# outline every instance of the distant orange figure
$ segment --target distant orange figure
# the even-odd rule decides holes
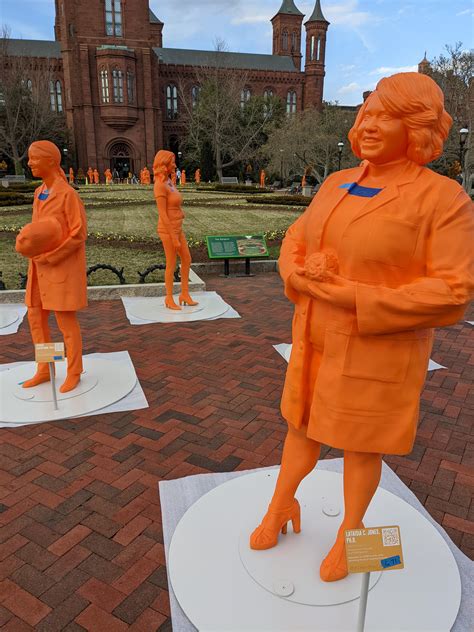
[[[63,393],[74,389],[79,382],[82,371],[82,338],[76,312],[87,306],[87,286],[85,244],[87,233],[86,219],[84,207],[77,193],[68,183],[65,175],[60,166],[61,156],[59,149],[50,141],[37,141],[30,146],[28,164],[34,176],[43,179],[43,184],[35,190],[32,222],[24,227],[17,237],[16,250],[30,259],[25,300],[32,339],[35,344],[51,341],[48,320],[50,311],[54,311],[57,323],[64,337],[68,363],[66,380],[59,389]],[[23,388],[32,387],[50,380],[49,365],[40,363],[33,378],[23,383]]]
[[[461,319],[474,292],[474,205],[459,184],[422,166],[440,156],[453,120],[444,109],[442,91],[430,77],[416,73],[403,73],[382,79],[361,108],[349,136],[354,154],[365,162],[357,168],[339,171],[327,178],[307,210],[288,230],[281,249],[279,265],[287,296],[295,305],[292,349],[280,409],[289,426],[278,481],[266,516],[250,537],[250,547],[264,550],[277,544],[279,531],[292,519],[295,532],[300,529],[300,508],[294,496],[302,479],[316,467],[322,443],[344,450],[344,517],[333,546],[320,567],[320,577],[327,582],[347,576],[343,529],[359,528],[379,482],[383,454],[405,455],[411,451],[416,434],[420,393],[424,383],[433,339],[433,328],[451,325]]]
[[[303,189],[306,185],[306,170],[303,175],[301,183],[301,186]]]
[[[72,167],[69,170],[69,182],[70,184],[74,184],[74,171]]]
[[[88,182],[88,184],[92,184],[93,182],[94,173],[92,168],[90,166],[87,172]]]
[[[113,180],[113,176],[111,171],[108,167],[104,173],[104,174],[107,186],[108,185],[112,184]]]
[[[186,173],[184,169],[181,172],[181,176],[180,183],[181,185],[185,185],[186,183]]]
[[[173,186],[174,187],[176,188],[177,186],[177,176],[176,171],[173,171],[171,174],[170,179]]]
[[[159,217],[157,231],[164,247],[166,259],[166,268],[165,275],[166,293],[165,304],[169,309],[178,310],[182,309],[175,302],[173,298],[173,285],[177,254],[181,257],[181,293],[179,299],[180,305],[197,305],[197,302],[192,299],[189,293],[189,274],[191,263],[191,257],[188,245],[182,227],[184,216],[182,209],[182,197],[172,182],[171,177],[176,169],[175,156],[172,152],[161,150],[156,154],[153,166],[154,176],[154,194],[157,205]]]
[[[260,172],[260,186],[261,188],[265,188],[266,174],[264,169],[263,168]]]
[[[100,178],[99,173],[97,169],[94,169],[93,174],[93,178],[94,184],[99,184],[100,182]]]
[[[143,174],[142,176],[144,185],[150,185],[151,183],[151,176],[150,172],[146,166],[145,166],[143,170]]]
[[[200,184],[201,180],[201,170],[198,168],[195,172],[195,182],[196,184]]]

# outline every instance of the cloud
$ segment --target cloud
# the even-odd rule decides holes
[[[466,9],[464,10],[457,13],[456,12],[456,16],[470,15],[474,15],[474,11],[471,9]]]
[[[385,75],[390,75],[403,72],[417,72],[418,68],[418,65],[409,65],[411,66],[389,67],[380,67],[374,70],[369,73],[371,75],[376,75],[380,76]]]
[[[343,86],[342,87],[338,89],[338,94],[343,95],[351,94],[356,92],[360,93],[362,92],[362,88],[360,84],[356,82],[351,82],[350,84]]]

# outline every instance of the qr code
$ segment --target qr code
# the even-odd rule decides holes
[[[399,531],[397,527],[392,528],[382,528],[382,534],[383,546],[396,546],[400,545]]]

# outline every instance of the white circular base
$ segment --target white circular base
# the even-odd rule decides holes
[[[55,380],[56,388],[56,395],[58,403],[71,398],[81,396],[95,388],[99,382],[98,375],[85,371],[82,373],[80,382],[73,390],[65,393],[61,393],[59,388],[66,378],[66,362],[56,363],[56,376]],[[13,391],[14,397],[21,400],[28,400],[34,402],[54,402],[53,397],[51,383],[47,382],[32,388],[25,388],[19,383],[14,386]]]
[[[127,308],[131,315],[142,320],[167,323],[176,322],[185,322],[202,320],[206,320],[219,317],[228,310],[228,305],[219,297],[213,294],[202,294],[195,297],[191,294],[192,298],[199,301],[198,305],[194,306],[182,306],[180,310],[172,310],[167,308],[164,303],[164,297],[156,297],[144,298],[136,301]],[[174,296],[175,304],[179,305],[179,295]]]
[[[32,362],[0,372],[0,422],[5,424],[10,423],[38,423],[78,416],[97,411],[118,401],[130,393],[136,385],[137,379],[136,374],[129,364],[87,356],[83,358],[84,374],[79,387],[64,395],[59,393],[59,387],[65,379],[66,362],[56,364],[56,384],[58,400],[58,410],[54,409],[50,382],[28,389],[21,389],[27,394],[28,399],[19,399],[17,395],[21,388],[20,384],[33,376],[36,370],[36,364]],[[45,395],[49,391],[51,397]]]
[[[356,626],[362,575],[351,575],[338,582],[326,583],[319,580],[319,565],[334,541],[342,517],[329,517],[323,512],[329,503],[335,510],[343,505],[342,475],[317,469],[303,481],[297,494],[302,510],[302,532],[294,535],[290,525],[286,536],[280,535],[278,546],[267,551],[251,551],[247,544],[250,533],[261,521],[274,489],[278,470],[261,471],[233,479],[204,495],[187,511],[177,526],[170,545],[168,569],[174,593],[188,618],[200,630],[278,631],[313,630],[325,631],[354,630]],[[365,631],[377,632],[410,630],[433,632],[450,630],[456,618],[460,603],[461,587],[458,568],[450,550],[433,525],[405,501],[379,487],[365,518],[365,526],[400,525],[404,556],[405,570],[382,572],[369,593]],[[302,601],[317,602],[321,605],[308,605]]]
[[[8,327],[15,323],[19,320],[19,316],[18,312],[11,310],[0,310],[0,329]]]

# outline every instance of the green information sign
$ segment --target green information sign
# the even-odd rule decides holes
[[[261,257],[268,257],[269,253],[267,247],[264,235],[229,235],[225,236],[206,236],[209,258],[214,259],[246,258]]]

